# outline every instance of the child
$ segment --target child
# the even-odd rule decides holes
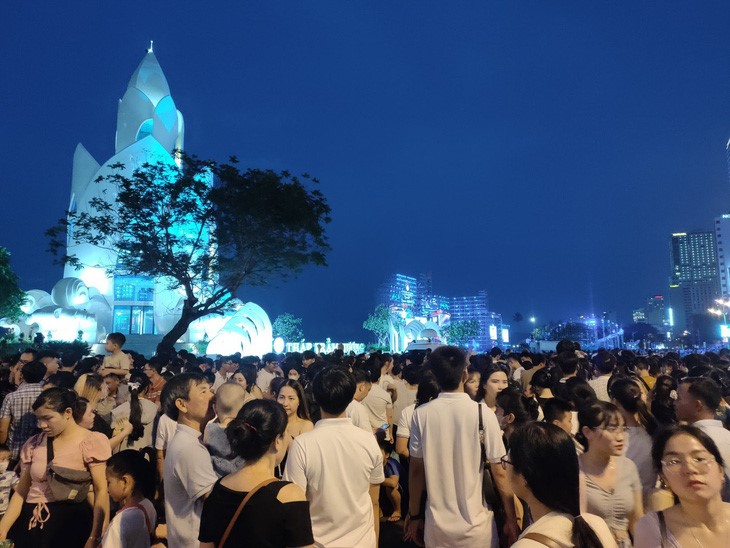
[[[244,463],[240,457],[232,457],[232,450],[226,434],[225,429],[236,416],[244,404],[246,393],[242,386],[236,383],[226,382],[220,386],[216,392],[213,405],[217,418],[206,425],[203,438],[203,442],[210,452],[213,468],[216,474],[221,477],[240,470]]]
[[[98,372],[102,377],[110,373],[118,375],[124,379],[128,379],[129,373],[132,367],[132,360],[131,356],[123,352],[122,348],[126,341],[126,337],[121,333],[110,333],[107,337],[104,349],[112,355],[105,357],[102,366]]]
[[[11,454],[9,448],[5,445],[0,445],[0,516],[2,516],[6,511],[8,507],[10,498],[12,495],[12,488],[17,482],[19,478],[18,477],[13,470],[8,470]]]
[[[385,479],[382,484],[384,488],[387,499],[393,510],[390,516],[387,518],[389,522],[398,522],[401,518],[401,506],[403,489],[400,483],[401,478],[404,478],[400,464],[397,460],[390,457],[394,450],[393,444],[385,440],[383,435],[379,433],[375,435],[382,453]]]
[[[109,496],[121,506],[112,520],[101,542],[101,548],[149,548],[153,537],[157,517],[153,504],[149,499],[153,497],[155,484],[154,469],[141,453],[135,450],[125,450],[113,455],[106,463],[106,473]]]

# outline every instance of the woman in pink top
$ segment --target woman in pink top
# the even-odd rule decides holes
[[[31,437],[21,449],[21,476],[8,508],[0,523],[0,540],[8,538],[13,540],[17,548],[32,547],[94,548],[100,543],[103,525],[108,515],[108,497],[105,473],[106,463],[111,454],[108,438],[102,434],[89,431],[77,424],[80,412],[78,396],[71,390],[60,388],[51,388],[41,393],[32,406],[42,433]],[[52,462],[55,467],[61,467],[90,473],[94,504],[93,511],[86,499],[79,502],[55,500],[48,481],[48,439],[52,442]]]

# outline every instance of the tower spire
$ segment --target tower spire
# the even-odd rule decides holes
[[[153,53],[153,40],[150,40],[150,44],[148,49],[147,50],[148,53]]]

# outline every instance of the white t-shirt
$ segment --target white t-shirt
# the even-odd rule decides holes
[[[329,548],[375,548],[376,544],[372,503],[369,493],[370,485],[384,482],[384,474],[382,454],[372,433],[367,433],[353,425],[349,418],[321,419],[316,424],[313,431],[302,434],[295,438],[290,446],[283,479],[298,484],[306,493],[306,497],[309,502],[313,533],[316,542]]]
[[[440,393],[437,398],[415,409],[410,431],[409,450],[411,457],[422,458],[425,470],[427,501],[424,536],[427,547],[466,548],[496,545],[497,541],[492,511],[484,503],[480,470],[481,458],[479,435],[478,405],[464,392]],[[492,463],[498,462],[506,453],[496,415],[485,405],[481,405],[487,459]]]
[[[198,538],[204,495],[210,492],[218,478],[213,469],[210,455],[201,441],[201,433],[185,425],[178,424],[174,438],[169,442],[164,463],[164,479],[165,511],[168,533],[168,543],[171,548],[199,548]]]
[[[551,511],[524,530],[521,537],[529,533],[538,533],[546,536],[561,546],[572,547],[572,534],[573,520],[566,514]],[[604,520],[600,517],[593,514],[585,513],[581,515],[595,533],[604,548],[616,548],[616,542]],[[532,539],[521,538],[511,547],[516,548],[545,548],[545,545]]]
[[[168,445],[175,435],[177,427],[177,422],[173,420],[163,413],[160,416],[158,423],[154,446],[156,450],[167,450]]]
[[[411,390],[405,381],[396,381],[398,393],[397,400],[393,404],[393,420],[394,424],[399,425],[400,420],[403,409],[415,403],[417,392],[417,386],[414,386]]]
[[[411,425],[416,406],[415,407],[415,403],[406,407],[401,414],[400,420],[398,422],[398,426],[396,434],[396,437],[401,438],[410,438],[410,433]]]
[[[369,415],[367,409],[358,401],[353,399],[345,410],[346,417],[350,419],[353,424],[369,433],[373,432],[370,423]]]
[[[146,498],[139,503],[144,507],[144,511],[137,507],[124,508],[115,515],[101,541],[101,548],[150,548],[150,533],[154,532],[156,524],[156,512],[152,503]]]
[[[143,426],[143,435],[129,446],[126,440],[122,443],[118,450],[131,449],[139,450],[147,447],[151,447],[153,443],[152,435],[154,420],[158,411],[157,405],[149,400],[143,398],[139,398],[139,402],[141,406],[141,422]],[[130,402],[125,402],[118,406],[112,410],[112,426],[114,426],[123,419],[129,419],[130,413]]]
[[[588,381],[588,383],[594,390],[598,399],[602,401],[610,402],[610,397],[608,393],[608,382],[611,376],[612,375],[602,375]]]
[[[265,394],[269,394],[270,390],[271,381],[275,378],[275,374],[268,372],[264,367],[257,372],[256,384],[261,390]]]
[[[637,468],[641,482],[645,501],[654,489],[657,479],[657,475],[654,469],[651,452],[652,448],[652,438],[643,426],[636,426],[634,427],[627,427],[628,441],[625,456],[635,463]]]
[[[378,429],[384,424],[389,423],[387,415],[387,410],[392,408],[392,400],[390,394],[377,384],[373,384],[367,396],[360,402],[364,405],[368,412],[372,429]]]

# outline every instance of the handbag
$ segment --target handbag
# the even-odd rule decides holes
[[[86,500],[92,484],[92,478],[89,470],[80,470],[63,467],[53,464],[54,453],[53,450],[53,438],[49,436],[46,437],[48,467],[47,482],[55,500],[60,502],[65,501],[77,502],[82,502]]]
[[[490,465],[487,458],[486,447],[486,435],[483,422],[481,402],[478,406],[479,439],[481,454],[481,463],[480,467],[483,471],[482,478],[482,488],[484,501],[488,504],[494,515],[497,526],[498,533],[501,537],[505,519],[504,508],[499,494],[496,488]]]
[[[256,486],[247,494],[238,507],[223,534],[218,544],[218,548],[223,548],[223,547],[229,536],[235,523],[244,507],[255,493],[262,488],[271,483],[277,481],[277,478],[271,478],[262,482]]]

